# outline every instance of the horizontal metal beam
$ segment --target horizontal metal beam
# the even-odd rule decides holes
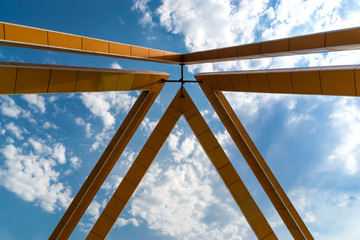
[[[150,90],[163,84],[161,79],[167,79],[170,74],[159,72],[136,71],[130,70],[81,67],[53,65],[16,63],[0,62],[0,94],[20,94],[43,93],[64,93],[87,92],[116,91]]]
[[[227,91],[244,92],[273,93],[298,94],[334,95],[349,96],[360,96],[360,65],[350,65],[346,66],[315,67],[303,68],[278,69],[270,70],[260,70],[244,71],[230,72],[202,73],[194,76],[199,81],[208,82],[213,90]]]
[[[137,46],[81,36],[9,23],[4,22],[0,22],[0,45],[57,51],[100,56],[156,62],[172,64],[191,64],[226,61],[272,57],[325,52],[349,50],[360,49],[360,28],[356,28],[326,32],[262,42],[217,49],[208,50],[182,54],[154,49]]]
[[[349,29],[326,32],[288,38],[236,46],[218,49],[208,50],[189,53],[183,55],[183,63],[188,65],[192,64],[214,62],[238,60],[285,56],[294,55],[316,53],[360,49],[360,28]]]
[[[118,58],[165,63],[172,64],[179,64],[181,61],[181,54],[172,52],[142,47],[98,39],[48,30],[21,25],[3,22],[0,22],[0,45],[7,46],[20,47],[65,52],[91,55]]]

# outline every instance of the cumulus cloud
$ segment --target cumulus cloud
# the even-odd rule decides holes
[[[281,0],[274,6],[269,7],[267,11],[267,17],[270,22],[270,27],[264,30],[262,34],[264,39],[286,37],[295,35],[311,33],[358,26],[360,21],[356,13],[360,6],[358,1],[344,0],[335,0],[329,1],[325,0],[313,1],[296,0],[292,1],[287,1]]]
[[[111,68],[118,69],[122,69],[121,65],[119,63],[115,62],[111,63]]]
[[[56,143],[54,146],[53,153],[53,157],[58,160],[59,163],[61,164],[65,164],[66,162],[66,158],[65,153],[66,149],[64,145],[60,143]]]
[[[22,95],[22,98],[29,103],[30,106],[34,107],[34,109],[35,109],[41,113],[45,113],[46,109],[45,105],[45,101],[44,97],[40,96],[36,94],[29,94],[25,95]]]
[[[156,126],[158,122],[156,121],[149,121],[151,120],[147,117],[146,116],[142,122],[141,121],[140,129],[144,131],[147,136],[149,136],[153,130]]]
[[[90,138],[92,136],[91,123],[86,123],[82,118],[78,117],[79,118],[75,118],[75,123],[78,125],[83,126],[85,127],[86,137]]]
[[[115,123],[115,119],[113,115],[109,112],[111,106],[109,102],[106,100],[106,96],[104,94],[100,93],[82,93],[81,98],[86,107],[96,116],[98,116],[102,119],[105,126],[107,127],[111,126]]]
[[[266,40],[312,33],[331,30],[358,26],[360,22],[358,16],[359,2],[350,0],[331,0],[310,1],[300,0],[290,1],[280,0],[273,2],[266,0],[249,1],[249,0],[236,1],[224,0],[226,1],[209,0],[205,2],[201,0],[186,0],[182,1],[170,0],[163,0],[161,5],[153,11],[159,16],[159,24],[171,33],[182,35],[186,47],[190,52],[229,46]],[[187,67],[191,72],[218,71],[231,70],[289,67],[297,66],[312,61],[312,55],[307,56],[299,56],[253,60],[194,65]],[[147,18],[148,13],[151,13],[148,0],[139,0],[134,3],[133,7],[143,13],[143,19]],[[336,58],[336,54],[319,54],[330,61]]]
[[[49,128],[58,129],[58,125],[57,127],[56,124],[48,122],[49,121],[46,121],[43,126],[45,129],[51,129]]]
[[[133,2],[132,10],[134,10],[139,11],[142,15],[141,19],[140,20],[140,24],[144,26],[142,27],[150,26],[148,27],[153,27],[157,25],[153,22],[153,14],[148,6],[148,2],[149,4],[150,0],[134,0]]]
[[[22,136],[23,131],[19,128],[12,122],[11,122],[4,127],[9,131],[14,134],[14,135],[17,139],[22,140],[24,139],[23,134]]]
[[[71,166],[75,169],[79,169],[81,165],[81,159],[77,158],[79,157],[73,156],[75,157],[71,157],[69,160],[71,164]]]
[[[215,171],[198,143],[193,136],[184,136],[183,129],[178,129],[175,133],[171,134],[166,144],[167,150],[171,157],[167,153],[167,158],[161,160],[152,166],[139,187],[134,198],[130,204],[130,209],[128,213],[132,216],[125,223],[134,218],[138,221],[144,221],[150,229],[159,230],[162,234],[179,239],[255,239],[245,220],[241,215],[240,211],[236,208],[234,202],[229,202],[224,199],[231,198],[224,185]],[[118,220],[122,225],[123,220]]]
[[[332,126],[335,130],[339,140],[337,147],[330,154],[327,160],[327,168],[331,167],[334,169],[342,169],[346,174],[353,175],[357,174],[359,172],[360,164],[359,160],[360,156],[360,140],[358,134],[360,131],[360,107],[358,103],[355,99],[348,98],[344,98],[339,101],[335,101],[334,109],[330,117]]]
[[[355,239],[359,236],[360,232],[357,226],[360,224],[358,216],[360,212],[360,194],[357,192],[346,192],[338,190],[322,190],[315,188],[308,188],[300,187],[292,190],[289,195],[290,198],[302,217],[306,224],[311,224],[313,236],[317,239],[340,239],[344,238],[349,239]]]
[[[50,158],[45,158],[44,155],[35,155],[30,151],[26,153],[24,150],[11,144],[9,144],[0,150],[5,160],[3,165],[0,166],[0,185],[13,192],[27,202],[34,202],[48,212],[67,207],[71,200],[71,189],[59,182],[59,173],[53,168],[56,166],[56,162]]]
[[[20,117],[19,116],[23,111],[23,109],[17,105],[13,99],[7,96],[0,96],[1,108],[1,113],[5,116],[16,118]]]
[[[29,138],[29,140],[28,141],[35,151],[35,153],[39,154],[48,153],[46,154],[51,153],[51,148],[47,147],[44,143],[44,141],[40,140],[32,139],[34,138]]]
[[[140,225],[139,221],[135,218],[127,218],[129,219],[122,218],[118,218],[117,223],[116,221],[116,226],[121,227],[123,227],[129,224],[131,224],[137,227],[141,226]]]
[[[288,97],[286,95],[276,94],[269,94],[247,93],[232,93],[224,93],[227,99],[237,114],[251,120],[255,119],[259,115],[259,110],[264,109],[271,109],[275,104],[280,102],[286,105],[287,101],[283,101]]]
[[[106,128],[113,126],[115,122],[115,118],[113,112],[116,114],[123,110],[124,112],[128,111],[136,99],[127,93],[121,92],[105,92],[103,93],[82,93],[80,97],[84,105],[96,116],[101,118]]]

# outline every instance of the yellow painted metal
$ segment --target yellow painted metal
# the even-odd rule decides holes
[[[270,92],[270,86],[268,80],[267,74],[265,73],[255,73],[251,74],[248,74],[248,79],[251,93],[252,92],[259,92],[266,93]]]
[[[113,195],[105,208],[89,233],[86,239],[105,239],[127,203],[130,199],[158,153],[162,147],[172,130],[181,116],[181,112],[174,107],[174,104],[181,101],[180,92],[179,92],[167,109],[150,136],[142,149]]]
[[[107,147],[85,182],[77,194],[62,218],[54,230],[49,239],[68,239],[78,223],[108,175],[130,140],[151,106],[164,85],[155,83],[151,88],[151,91],[143,91],[124,120],[120,127]]]
[[[180,117],[183,114],[199,140],[200,143],[213,163],[227,187],[243,212],[250,225],[259,239],[278,239],[243,183],[224,152],[189,96],[184,89],[185,98],[180,98],[180,90],[176,95],[173,100],[142,149],[115,192],[88,235],[86,239],[90,240],[95,239],[105,239],[109,233],[122,211],[140,183],[157,154],[158,153]]]
[[[82,50],[82,39],[72,35],[61,33],[56,32],[48,31],[48,37],[49,45],[52,46],[64,48],[73,49]]]
[[[168,79],[169,75],[165,73],[157,72],[137,71],[125,70],[121,69],[117,70],[113,69],[93,68],[36,64],[24,64],[18,63],[0,62],[0,94],[47,93],[62,93],[85,92],[114,91],[145,90],[154,90],[161,85],[162,87],[161,79]]]
[[[258,58],[283,56],[301,54],[359,49],[360,43],[360,28],[348,29],[295,37],[262,42],[211,50],[182,54],[113,42],[109,41],[75,35],[42,29],[9,23],[0,22],[0,45],[32,48],[75,53],[140,60],[176,64],[184,63],[189,64]]]
[[[53,31],[4,22],[0,22],[0,45],[31,48],[74,53],[100,56],[121,58],[138,60],[174,64],[179,64],[182,59],[182,55],[177,53],[141,47],[103,40],[76,35]]]
[[[78,75],[78,71],[74,70],[63,70],[53,69],[52,71],[51,69],[51,74],[49,83],[49,87],[48,92],[51,93],[60,93],[73,92],[75,91],[75,87]]]
[[[24,68],[20,67],[17,71],[17,78],[15,88],[15,93],[35,93],[48,92],[48,88],[50,77],[50,69],[30,68]]]
[[[15,86],[17,75],[17,68],[9,67],[3,67],[1,68],[0,69],[0,94],[6,94],[11,93],[12,95],[15,91]]]
[[[4,24],[0,23],[0,39],[4,39]]]
[[[33,28],[28,27],[24,26],[9,24],[4,23],[4,40],[15,42],[23,42],[28,44],[47,45],[48,42],[47,37],[47,32],[39,29]]]
[[[83,50],[93,52],[109,53],[109,44],[107,41],[95,39],[83,37],[82,40],[82,42]]]
[[[358,96],[360,87],[359,75],[360,65],[348,65],[346,66],[316,67],[306,68],[299,68],[264,70],[239,71],[237,72],[202,73],[195,75],[196,79],[201,80],[208,83],[211,88],[210,92],[214,90],[224,91],[247,92],[272,93],[301,94],[337,95],[346,96]]]
[[[206,94],[208,99],[226,128],[233,140],[237,146],[269,198],[292,235],[296,239],[313,239],[312,235],[291,203],[286,194],[278,182],[267,164],[263,158],[233,110],[222,93],[216,89],[212,89],[213,81],[204,79],[203,76],[198,75],[196,78],[204,82],[200,85]]]
[[[140,96],[67,210],[49,239],[65,239],[69,237],[104,181],[164,85],[159,79],[167,79],[170,75],[163,73],[64,66],[32,64],[7,63],[0,62],[0,94],[45,93],[59,93],[109,91],[144,90]],[[360,65],[355,66],[324,67],[296,69],[266,70],[205,74],[197,74],[196,79],[205,81],[201,87],[279,214],[295,239],[313,239],[311,234],[227,101],[220,91],[263,92],[268,93],[309,94],[360,96]],[[360,28],[348,29],[231,47],[184,54],[175,53],[64,33],[8,23],[0,22],[0,45],[21,47],[102,56],[175,64],[183,63],[188,64],[292,55],[299,54],[360,49]],[[215,167],[259,239],[277,239],[275,235],[196,107],[185,90],[186,98],[181,98],[177,95],[155,129],[109,203],[89,234],[88,239],[104,239],[117,219],[179,118],[183,114]]]
[[[356,96],[356,89],[355,72],[350,70],[328,70],[324,71],[321,71],[320,74],[322,89],[322,93],[326,95],[333,95],[352,96]]]
[[[184,89],[183,108],[183,114],[207,155],[213,164],[241,210],[258,239],[266,239],[272,235],[272,239],[277,239],[275,234],[245,186],[228,158],[209,127],[186,91]]]
[[[360,45],[360,28],[356,28],[352,29],[349,29],[326,32],[275,40],[230,47],[225,48],[208,50],[184,54],[183,55],[183,62],[186,64],[190,64],[225,61],[271,57],[294,55],[303,54],[324,52],[359,49]]]

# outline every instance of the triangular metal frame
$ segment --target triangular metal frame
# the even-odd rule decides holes
[[[164,81],[159,80],[168,78],[167,74],[162,73],[101,69],[78,67],[0,62],[0,94],[49,93],[142,90],[143,91],[92,171],[50,237],[50,239],[68,239],[124,149],[155,100],[164,85]],[[314,239],[251,139],[221,91],[332,95],[351,96],[360,96],[360,66],[343,66],[294,69],[270,70],[199,74],[195,76],[205,94],[248,164],[292,235],[294,239]],[[0,45],[31,48],[90,55],[120,58],[180,65],[246,59],[359,49],[360,45],[360,28],[347,29],[230,47],[182,54],[136,46],[9,23],[0,22]],[[243,212],[250,225],[259,239],[277,239],[274,233],[244,185],[191,99],[185,90],[185,97],[178,93],[153,132],[100,217],[89,234],[88,239],[104,239],[118,217],[180,116],[184,116],[212,162]]]
[[[143,178],[156,156],[161,149],[167,138],[181,116],[184,116],[196,137],[235,200],[258,239],[270,240],[277,239],[275,234],[247,189],[220,145],[185,89],[180,89],[177,93],[133,163],[89,233],[86,239],[105,239],[118,218]]]

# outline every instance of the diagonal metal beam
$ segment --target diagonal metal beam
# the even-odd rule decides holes
[[[312,235],[305,224],[278,181],[268,165],[255,145],[242,124],[238,118],[228,102],[222,92],[216,92],[216,94],[221,103],[229,115],[236,128],[240,134],[248,148],[254,156],[258,164],[253,161],[251,163],[258,165],[251,167],[254,173],[258,179],[266,193],[281,217],[287,226],[289,230],[295,239],[314,239]],[[260,166],[259,172],[256,172],[254,170]]]
[[[174,127],[181,116],[181,111],[177,108],[180,97],[180,92],[179,92],[167,109],[155,128],[137,157],[106,206],[89,233],[86,239],[105,239],[138,186],[144,176]]]
[[[230,192],[238,205],[247,221],[254,232],[258,239],[264,240],[277,239],[275,234],[259,208],[247,189],[240,177],[217,140],[188,94],[184,88],[183,114],[202,147]]]
[[[153,85],[153,86],[151,91],[143,91],[121,125],[119,129],[107,147],[92,171],[75,197],[51,235],[49,239],[68,239],[98,191],[123,151],[155,100],[162,88],[163,84]]]
[[[333,95],[348,96],[360,96],[360,65],[345,65],[343,66],[315,67],[299,68],[257,70],[210,73],[200,73],[195,76],[196,79],[206,82],[210,82],[213,90],[226,91],[247,92],[270,93],[299,94]]]
[[[214,91],[209,81],[205,81],[200,85],[209,101],[217,113],[227,130],[248,164],[280,216],[290,232],[295,239],[314,239],[284,191],[267,164],[254,144],[243,126],[228,102],[220,91]]]
[[[156,127],[136,159],[95,224],[89,233],[86,239],[93,240],[105,239],[132,195],[149,168],[152,162],[163,145],[182,113],[185,117],[197,138],[236,201],[250,225],[258,239],[271,240],[277,238],[273,231],[233,167],[226,155],[189,96],[185,90],[183,97],[180,89]]]
[[[183,64],[190,64],[237,60],[250,59],[295,55],[304,54],[350,50],[360,49],[360,27],[356,28],[339,30],[294,37],[261,42],[224,48],[208,50],[184,54],[183,55]]]
[[[31,27],[12,23],[0,22],[0,45],[7,46],[20,47],[55,51],[91,55],[107,57],[128,59],[173,64],[179,64],[182,58],[181,54],[165,51],[126,44],[71,34]]]

